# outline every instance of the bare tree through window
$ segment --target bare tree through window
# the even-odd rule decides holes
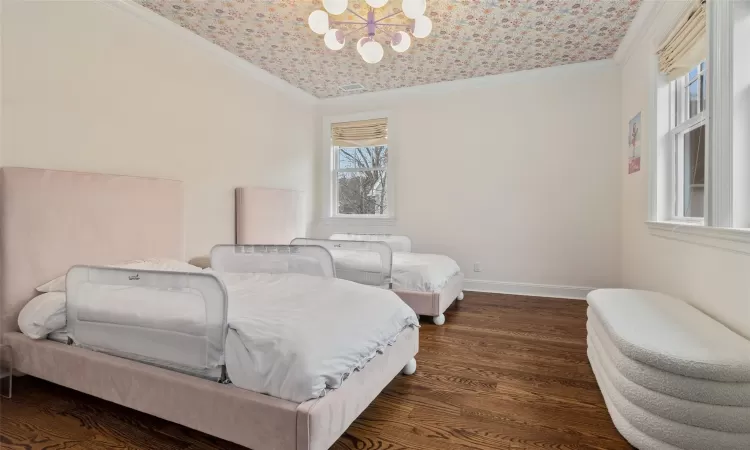
[[[354,147],[336,147],[337,166],[336,170],[338,209],[338,214],[375,215],[387,215],[387,191],[386,187],[387,179],[388,151],[387,145],[380,146]]]

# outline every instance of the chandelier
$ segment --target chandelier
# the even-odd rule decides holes
[[[390,45],[393,50],[400,53],[406,51],[411,45],[411,36],[418,38],[426,38],[432,30],[432,21],[424,15],[426,8],[426,0],[403,0],[401,11],[376,19],[376,10],[386,5],[389,0],[365,0],[370,7],[366,17],[363,16],[348,8],[348,0],[323,0],[324,10],[313,11],[309,16],[308,23],[313,32],[324,36],[324,43],[326,47],[334,51],[342,49],[345,45],[347,36],[358,31],[366,31],[366,35],[357,41],[357,50],[366,63],[377,64],[384,56],[384,48],[375,38],[378,31],[390,37]],[[337,16],[342,14],[347,11],[360,20],[354,21],[341,21],[331,20],[328,15]],[[384,23],[385,20],[402,14],[413,21],[407,24]],[[353,26],[360,25],[355,29],[346,33],[337,27],[340,25]]]

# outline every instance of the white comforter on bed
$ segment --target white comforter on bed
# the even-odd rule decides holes
[[[394,290],[405,290],[425,292],[436,292],[443,288],[449,279],[461,271],[458,264],[452,259],[444,255],[403,252],[393,252],[392,282]],[[380,257],[376,252],[349,250],[331,250],[337,270],[344,269],[367,271],[379,271],[381,266]]]
[[[315,277],[299,274],[254,274],[217,274],[224,281],[229,293],[229,332],[226,354],[227,369],[232,383],[243,388],[297,402],[325,395],[327,390],[337,388],[353,371],[361,368],[387,346],[395,342],[399,334],[408,327],[418,327],[418,317],[394,292],[339,279]]]

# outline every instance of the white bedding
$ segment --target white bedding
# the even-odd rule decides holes
[[[316,277],[299,274],[254,274],[219,274],[229,291],[229,335],[227,340],[226,361],[230,379],[239,387],[298,402],[322,396],[327,390],[337,388],[353,371],[361,368],[387,346],[393,343],[405,328],[418,326],[418,317],[394,292],[339,279]]]
[[[239,387],[297,402],[323,396],[328,390],[337,388],[353,371],[361,368],[387,346],[393,343],[405,328],[418,326],[418,317],[394,292],[339,279],[317,277],[300,274],[239,274],[215,273],[225,284],[228,294],[228,334],[225,350],[226,367],[231,382]],[[149,295],[130,297],[126,303],[116,295],[79,305],[78,316],[102,325],[98,328],[87,327],[90,341],[101,343],[100,348],[118,349],[122,355],[138,359],[139,349],[163,345],[171,352],[185,355],[180,360],[188,360],[196,345],[206,345],[200,332],[205,325],[204,303],[160,289]],[[143,330],[134,337],[132,332],[125,336],[126,328],[116,324],[136,326]]]
[[[402,252],[393,252],[392,282],[394,290],[407,290],[425,292],[435,292],[440,290],[452,276],[460,272],[458,264],[452,259],[443,255]],[[376,252],[345,250],[333,250],[331,252],[337,270],[379,271],[381,266],[380,257]]]

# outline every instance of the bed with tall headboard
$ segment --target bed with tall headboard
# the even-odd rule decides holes
[[[254,449],[308,450],[328,448],[417,352],[418,331],[407,332],[360,371],[353,373],[342,386],[323,397],[298,403],[119,357],[49,340],[32,340],[18,331],[17,320],[19,312],[35,294],[35,287],[66,272],[71,266],[79,264],[102,265],[140,258],[165,257],[184,260],[183,187],[179,181],[111,175],[19,168],[1,168],[0,174],[0,331],[3,343],[11,346],[15,367],[21,372],[187,426]]]
[[[65,273],[74,264],[103,265],[140,258],[157,257],[184,260],[183,193],[182,183],[178,181],[147,178],[21,168],[3,168],[0,177],[0,295],[2,299],[2,319],[0,331],[14,330],[20,308],[34,295],[35,287]]]

